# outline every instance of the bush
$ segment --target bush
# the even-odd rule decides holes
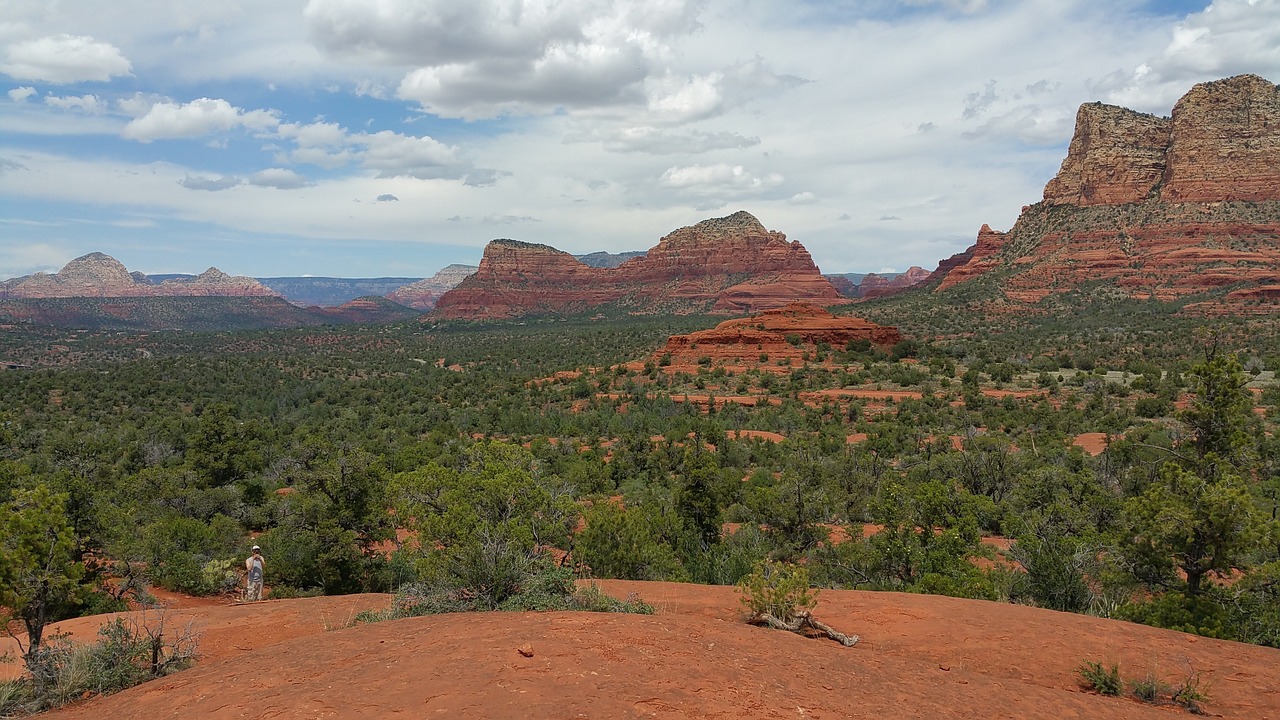
[[[738,583],[741,603],[746,607],[750,616],[755,617],[768,614],[786,623],[794,622],[799,616],[809,614],[816,605],[818,591],[811,588],[808,570],[801,566],[767,560],[757,564],[749,575]]]
[[[1139,700],[1149,703],[1155,703],[1163,696],[1171,693],[1171,686],[1159,679],[1153,672],[1148,672],[1146,676],[1139,680],[1127,682],[1130,692]]]
[[[1100,663],[1092,661],[1086,661],[1076,670],[1082,680],[1082,685],[1087,689],[1092,690],[1102,695],[1115,696],[1120,695],[1123,685],[1118,668],[1118,664],[1114,664],[1108,669],[1103,667]]]
[[[446,613],[483,611],[495,609],[505,611],[578,611],[653,614],[654,608],[633,595],[621,601],[603,594],[595,584],[577,588],[572,570],[555,564],[545,557],[538,560],[516,592],[508,597],[496,608],[462,588],[437,581],[420,582],[407,585],[394,595],[390,609],[380,611],[365,611],[356,615],[353,622],[362,623]]]

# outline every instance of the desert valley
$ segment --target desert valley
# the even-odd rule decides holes
[[[824,275],[803,244],[744,209],[637,241],[635,253],[574,255],[544,244],[494,238],[475,265],[450,265],[431,278],[246,278],[211,269],[197,276],[146,277],[101,252],[0,284],[0,603],[10,619],[0,680],[0,717],[41,711],[51,718],[160,717],[894,718],[1280,716],[1280,179],[1280,87],[1254,74],[1196,84],[1162,118],[1096,102],[1081,106],[1062,167],[1005,232],[983,226],[965,252],[895,275]],[[265,601],[244,603],[245,557],[258,545],[266,558]]]

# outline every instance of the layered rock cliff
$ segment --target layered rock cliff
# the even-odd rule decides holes
[[[582,312],[608,304],[634,312],[704,312],[739,313],[775,308],[800,299],[825,306],[843,301],[840,295],[820,273],[806,249],[799,242],[788,242],[784,234],[767,230],[750,213],[740,212],[726,217],[709,220],[672,232],[646,253],[612,268],[593,268],[552,247],[510,240],[496,240],[487,245],[478,270],[438,300],[435,315],[451,318],[504,318],[530,314]]]
[[[397,303],[414,309],[426,311],[433,309],[441,296],[462,282],[465,278],[478,270],[476,266],[457,264],[452,264],[442,269],[429,278],[402,286],[386,294],[385,297]]]
[[[997,270],[999,287],[1006,300],[1026,305],[1092,283],[1103,283],[1132,297],[1171,300],[1227,286],[1273,286],[1280,282],[1280,87],[1253,74],[1198,84],[1175,104],[1171,118],[1160,118],[1098,103],[1083,105],[1078,112],[1075,133],[1059,173],[1045,187],[1043,201],[1027,207],[1007,234],[983,227],[974,246],[943,262],[931,277],[941,291]],[[1254,312],[1266,311],[1271,293],[1236,291],[1196,305],[1200,311],[1221,312],[1226,305]]]
[[[55,274],[39,273],[10,281],[2,291],[5,298],[12,299],[167,297],[278,297],[277,293],[251,278],[240,276],[231,276],[213,267],[194,277],[168,279],[156,285],[140,273],[131,274],[120,261],[97,251],[72,260]]]

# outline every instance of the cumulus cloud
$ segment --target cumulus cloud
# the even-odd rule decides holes
[[[639,0],[477,0],[461,3],[450,0],[383,0],[375,4],[359,0],[310,0],[303,15],[311,41],[324,51],[341,58],[410,68],[396,91],[400,98],[419,102],[428,112],[453,117],[473,118],[548,112],[560,107],[584,108],[643,102],[640,84],[669,49],[670,39],[694,31],[704,0],[665,0],[656,3]]]
[[[371,171],[379,178],[410,177],[421,179],[462,178],[471,173],[475,174],[476,183],[486,182],[490,185],[498,176],[497,170],[476,170],[460,158],[456,147],[443,144],[429,136],[416,136],[387,131],[372,133],[352,133],[337,123],[318,122],[309,124],[282,123],[276,130],[276,137],[294,142],[294,149],[279,154],[277,159],[331,168],[354,164]]]
[[[788,200],[789,203],[795,205],[804,205],[816,203],[818,199],[814,192],[805,191],[791,196]]]
[[[313,184],[306,178],[289,169],[277,168],[270,168],[252,174],[248,179],[249,185],[279,189],[294,189],[311,186]]]
[[[37,92],[34,87],[25,86],[11,89],[7,93],[9,98],[15,102],[24,102],[30,97],[36,94]]]
[[[725,163],[708,165],[696,165],[670,168],[661,176],[661,183],[667,187],[705,194],[730,193],[754,193],[778,186],[782,183],[784,178],[779,174],[773,173],[758,176],[748,171],[741,165],[732,165]]]
[[[118,48],[109,43],[97,41],[92,37],[61,34],[11,44],[6,53],[6,62],[0,66],[0,71],[14,78],[62,84],[86,81],[108,81],[113,77],[129,75],[132,69],[130,61],[126,59]]]
[[[375,199],[375,202],[397,202],[400,200],[396,195],[388,193],[378,195]]]
[[[60,96],[48,95],[43,99],[46,105],[63,110],[70,110],[93,114],[101,114],[107,110],[107,104],[92,93],[81,96]]]
[[[190,190],[208,191],[213,192],[225,190],[238,186],[243,182],[238,176],[224,175],[216,177],[187,174],[179,183],[183,187]]]
[[[247,111],[232,105],[224,99],[199,98],[188,103],[159,102],[153,105],[145,114],[130,121],[122,132],[122,137],[146,143],[159,139],[193,138],[241,127],[253,130],[263,130],[276,127],[280,121],[276,110],[255,110]]]
[[[377,133],[362,135],[355,139],[366,148],[360,160],[363,167],[375,171],[379,178],[404,176],[422,179],[431,179],[451,176],[450,169],[455,169],[460,165],[455,148],[443,144],[428,136],[419,137],[403,135],[389,131],[382,131]]]
[[[1130,69],[1118,69],[1093,81],[1090,89],[1105,101],[1139,110],[1167,115],[1173,104],[1193,84],[1207,79],[1254,72],[1275,81],[1280,75],[1280,3],[1268,0],[1214,0],[1204,11],[1189,15],[1171,29],[1163,50]]]

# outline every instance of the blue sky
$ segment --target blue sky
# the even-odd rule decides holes
[[[1155,1],[1151,0],[496,0],[168,0],[113,0],[109,14],[93,0],[0,0],[0,278],[56,270],[73,257],[100,250],[145,273],[198,272],[210,266],[244,275],[428,276],[449,263],[477,263],[488,240],[507,236],[576,252],[644,250],[677,227],[744,209],[806,246],[826,273],[928,268],[970,244],[982,223],[1007,229],[1023,205],[1036,201],[1063,158],[1079,103],[1099,100],[1164,115],[1193,83],[1250,71],[1280,81],[1280,0]]]

